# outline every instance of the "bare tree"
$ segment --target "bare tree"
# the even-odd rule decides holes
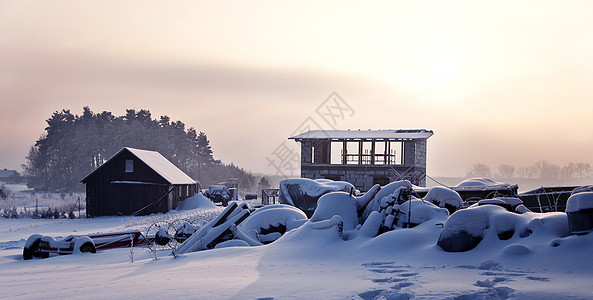
[[[506,178],[512,178],[515,172],[515,167],[511,165],[503,164],[502,164],[498,166],[498,169],[501,177]]]
[[[491,177],[491,171],[489,166],[485,164],[477,163],[478,164],[473,164],[469,171],[467,173],[467,177]]]
[[[561,169],[558,165],[554,164],[551,163],[545,160],[543,160],[535,163],[534,167],[539,178],[546,179],[558,179],[560,175],[560,171]]]
[[[585,163],[579,162],[581,163],[577,163],[575,167],[576,169],[576,175],[577,173],[579,177],[587,177],[593,174],[593,171],[590,164],[589,163]]]
[[[522,166],[524,167],[520,167],[517,172],[520,177],[525,178],[531,178],[535,177],[535,170],[533,166],[527,166],[529,167]]]

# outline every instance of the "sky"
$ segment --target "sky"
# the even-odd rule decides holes
[[[208,134],[215,157],[254,172],[278,173],[268,159],[286,144],[296,151],[298,144],[287,138],[311,121],[323,129],[392,129],[423,128],[435,131],[428,141],[428,176],[464,176],[474,163],[486,163],[495,171],[499,164],[527,166],[543,159],[561,165],[571,162],[593,162],[593,128],[590,115],[593,108],[593,1],[373,1],[215,1],[58,1],[0,0],[0,168],[19,169],[28,151],[43,132],[51,113],[66,108],[79,115],[85,105],[96,113],[106,110],[122,116],[127,108],[148,109],[156,119],[164,114]],[[337,96],[350,110],[328,123],[319,113]]]

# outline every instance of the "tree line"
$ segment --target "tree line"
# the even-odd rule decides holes
[[[124,147],[129,147],[157,151],[191,177],[199,182],[203,187],[235,178],[241,186],[250,188],[256,184],[256,180],[252,174],[232,164],[226,164],[214,158],[210,143],[205,133],[192,128],[187,129],[182,121],[173,121],[166,115],[154,120],[149,110],[127,109],[125,115],[117,116],[107,111],[95,113],[88,107],[84,107],[81,115],[72,114],[69,109],[54,112],[46,121],[48,125],[44,132],[30,149],[23,166],[24,174],[28,181],[28,186],[40,190],[56,190],[81,191],[85,187],[78,182]]]
[[[585,178],[593,175],[593,169],[590,163],[578,162],[579,163],[572,162],[562,166],[544,160],[537,162],[530,166],[523,166],[516,168],[515,166],[506,164],[500,164],[498,167],[498,173],[493,173],[488,165],[481,163],[473,164],[467,173],[467,177],[490,177],[511,178],[516,177],[530,179],[530,178],[545,179],[570,179]]]

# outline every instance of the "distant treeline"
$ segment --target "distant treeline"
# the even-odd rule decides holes
[[[166,115],[157,120],[152,118],[148,110],[127,109],[124,116],[116,116],[109,112],[93,113],[89,107],[84,107],[82,115],[74,115],[68,110],[57,111],[46,121],[48,125],[44,132],[30,149],[23,167],[24,173],[30,187],[42,190],[52,190],[64,189],[68,191],[79,191],[85,188],[79,181],[97,167],[102,164],[123,147],[129,147],[157,151],[190,176],[201,183],[202,187],[236,178],[244,189],[256,185],[254,176],[233,164],[225,164],[213,157],[213,152],[206,134],[193,128],[186,129],[182,121],[172,121]]]
[[[575,179],[588,177],[593,175],[593,169],[591,164],[582,162],[577,163],[571,162],[564,166],[562,166],[543,160],[541,160],[530,166],[524,166],[517,168],[515,166],[506,164],[499,164],[497,173],[493,173],[488,165],[480,163],[473,164],[469,171],[467,173],[467,177],[490,177],[511,178],[515,177],[529,179]]]

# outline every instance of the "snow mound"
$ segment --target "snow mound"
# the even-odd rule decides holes
[[[254,212],[238,226],[239,230],[251,239],[258,240],[262,243],[269,243],[274,241],[286,232],[297,228],[307,221],[307,217],[304,212],[293,206],[281,204],[276,205],[271,205],[259,209]]]
[[[471,250],[482,244],[486,247],[492,248],[496,245],[506,246],[503,241],[514,241],[531,237],[543,237],[551,239],[565,237],[569,234],[567,216],[563,213],[553,213],[541,214],[529,213],[519,214],[510,212],[502,206],[494,205],[482,205],[460,210],[451,215],[444,225],[437,244],[444,250],[448,252],[462,252]],[[525,249],[518,249],[521,247],[511,247],[505,252],[510,253],[530,253]]]
[[[423,201],[419,199],[413,199],[399,205],[397,209],[399,212],[396,225],[403,228],[416,226],[428,221],[432,220],[444,221],[448,218],[449,214],[447,210],[439,207],[429,202]]]
[[[486,205],[495,205],[503,207],[511,212],[522,213],[531,211],[523,205],[523,201],[521,199],[514,197],[498,197],[491,199],[485,199],[481,200],[476,203],[471,205],[470,208]]]
[[[311,222],[315,222],[323,220],[329,220],[335,215],[339,215],[342,219],[344,223],[344,227],[343,229],[347,231],[352,230],[358,225],[357,204],[356,198],[345,192],[335,192],[322,195],[318,201],[317,208],[311,218]]]
[[[460,195],[455,191],[451,189],[445,187],[435,186],[430,189],[423,199],[424,200],[432,203],[442,208],[448,208],[449,212],[451,213],[463,206],[463,201]]]
[[[179,211],[184,210],[199,209],[197,208],[204,209],[211,209],[216,208],[216,205],[213,203],[201,193],[199,193],[182,201],[177,205],[176,210]]]

